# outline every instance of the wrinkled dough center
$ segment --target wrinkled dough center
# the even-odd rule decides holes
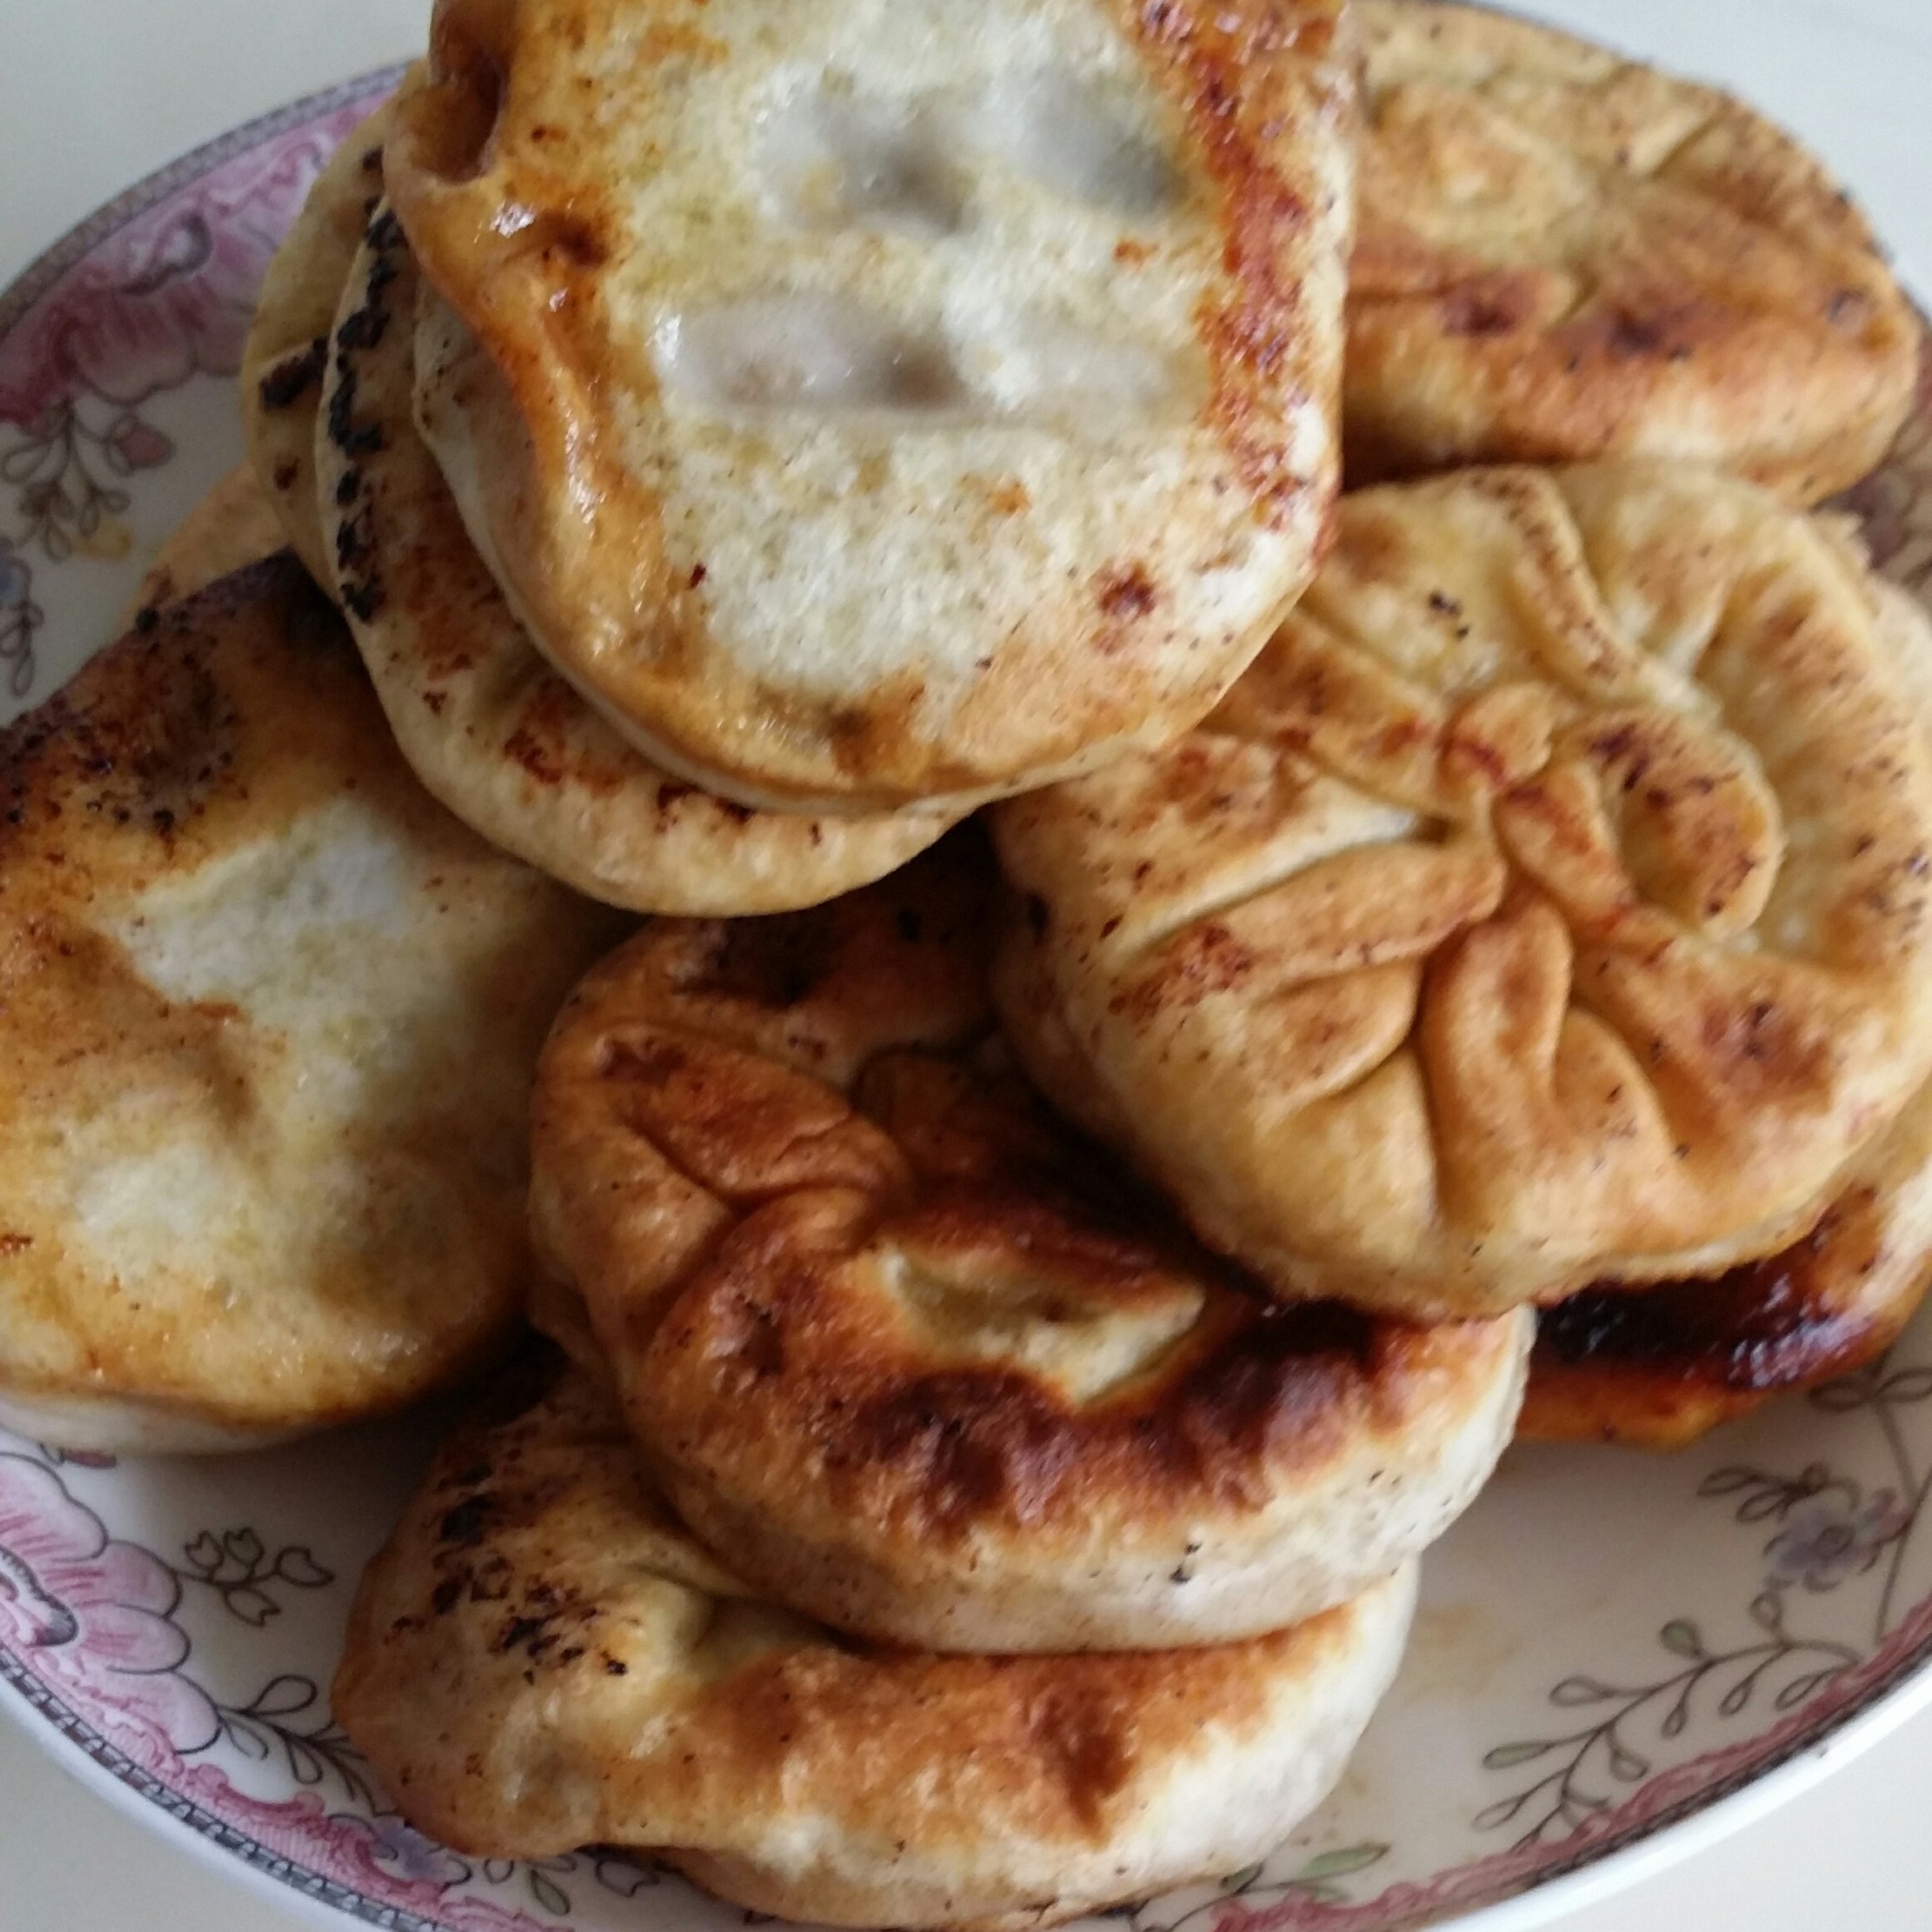
[[[1071,1276],[1058,1276],[1038,1256],[979,1253],[964,1261],[911,1240],[887,1244],[876,1258],[877,1276],[917,1324],[925,1344],[953,1360],[1015,1367],[1051,1385],[1063,1399],[1078,1405],[1094,1402],[1151,1370],[1198,1322],[1206,1300],[1202,1290],[1177,1282],[1129,1298],[1101,1294]]]

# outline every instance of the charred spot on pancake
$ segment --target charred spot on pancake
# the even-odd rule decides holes
[[[726,921],[718,927],[716,942],[703,967],[685,984],[775,1010],[794,1008],[805,1000],[838,964],[841,936],[835,923],[817,909],[751,921]]]
[[[1659,1375],[1740,1392],[1759,1393],[1803,1385],[1850,1367],[1871,1339],[1873,1320],[1845,1306],[1834,1285],[1870,1268],[1876,1256],[1875,1201],[1870,1190],[1860,1190],[1833,1204],[1811,1234],[1776,1255],[1738,1266],[1712,1279],[1632,1288],[1610,1284],[1593,1287],[1541,1311],[1535,1358],[1563,1369]]]
[[[259,394],[265,409],[278,412],[290,407],[322,379],[327,356],[327,338],[318,335],[307,347],[280,358],[260,379]]]
[[[275,610],[278,633],[297,645],[320,629],[331,649],[341,647],[340,622],[293,558],[284,552],[248,567],[142,621],[46,703],[0,730],[0,773],[11,781],[10,825],[50,824],[71,809],[124,826],[138,823],[164,840],[190,823],[226,780],[244,722],[213,665],[209,632],[228,612],[260,602]]]
[[[1137,564],[1103,575],[1096,599],[1102,614],[1111,620],[1129,621],[1147,616],[1153,610],[1158,600],[1157,592],[1142,567]]]

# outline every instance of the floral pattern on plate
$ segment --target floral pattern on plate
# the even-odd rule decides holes
[[[1932,1697],[1932,1550],[1922,1528],[1932,1484],[1932,1314],[1880,1364],[1806,1399],[1786,1400],[1673,1458],[1576,1446],[1522,1448],[1429,1560],[1416,1632],[1403,1674],[1335,1797],[1270,1860],[1215,1884],[1110,1915],[1137,1932],[1389,1932],[1489,1905],[1521,1924],[1530,1893],[1559,1909],[1562,1876],[1697,1816],[1811,1749]],[[572,1924],[605,1932],[694,1932],[745,1920],[644,1860],[606,1849],[531,1864],[458,1856],[401,1821],[328,1712],[326,1692],[354,1582],[421,1468],[435,1420],[420,1416],[247,1458],[139,1463],[63,1454],[0,1434],[0,1704],[146,1817],[186,1830],[329,1915],[417,1932],[502,1932]],[[240,131],[131,191],[62,242],[0,300],[0,719],[53,690],[94,647],[157,541],[235,450],[234,374],[258,279],[322,160],[396,77],[374,75]],[[1932,587],[1932,385],[1892,460],[1846,499],[1881,565],[1922,596]]]

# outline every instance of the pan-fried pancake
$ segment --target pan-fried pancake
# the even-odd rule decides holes
[[[1771,1395],[1811,1387],[1876,1360],[1911,1320],[1932,1280],[1932,1087],[1925,1087],[1855,1160],[1818,1225],[1777,1255],[1737,1265],[1713,1277],[1636,1288],[1606,1281],[1542,1312],[1518,1437],[1609,1440],[1657,1449],[1679,1448],[1726,1419],[1750,1412]],[[1932,739],[1932,654],[1923,650],[1918,608],[1901,589],[1881,581],[1871,584],[1880,627],[1928,736]],[[1864,561],[1852,527],[1837,531],[1855,567]]]
[[[764,1599],[692,1542],[647,1481],[614,1407],[587,1382],[571,1377],[537,1395],[506,1391],[446,1445],[358,1594],[331,1707],[406,1817],[435,1839],[474,1856],[547,1856],[592,1842],[647,1849],[736,1904],[805,1923],[1022,1931],[1194,1880],[1218,1877],[1266,1855],[1330,1787],[1398,1663],[1414,1596],[1413,1565],[1316,1620],[1242,1644],[1157,1654],[949,1657],[854,1642]]]
[[[1361,0],[1366,121],[1348,305],[1344,440],[1351,484],[1479,461],[1563,462],[1612,455],[1672,458],[1736,470],[1806,504],[1846,486],[1875,466],[1906,415],[1920,331],[1862,217],[1816,161],[1783,132],[1730,97],[1622,61],[1607,50],[1498,11],[1405,0]]]
[[[570,983],[621,929],[612,915],[488,849],[422,792],[397,754],[340,621],[285,553],[147,617],[54,697],[0,733],[0,1422],[76,1448],[160,1449],[236,1446],[403,1404],[475,1366],[512,1329],[528,1265],[523,1236],[526,1097],[542,1033]]]
[[[336,327],[315,458],[336,591],[403,752],[430,790],[486,838],[585,892],[637,909],[691,914],[767,913],[812,904],[888,872],[943,835],[951,818],[930,812],[828,820],[755,810],[671,777],[613,731],[537,652],[471,544],[437,466],[412,420],[412,329],[419,276],[394,217],[379,209],[348,278]]]
[[[1605,1439],[1660,1449],[1679,1447],[1777,1393],[1811,1387],[1875,1360],[1895,1340],[1920,1305],[1932,1276],[1932,1091],[1922,1089],[1890,1130],[1859,1158],[1822,1220],[1805,1236],[1774,1256],[1741,1264],[1717,1276],[1634,1289],[1608,1281],[1542,1311],[1518,1436],[1548,1439]]]
[[[592,971],[547,1043],[533,1106],[533,1222],[546,1263],[578,1289],[646,1457],[685,1521],[752,1583],[841,1628],[934,1650],[1001,1652],[1150,1647],[1226,1640],[1281,1627],[1350,1597],[1434,1539],[1481,1487],[1513,1424],[1531,1328],[1526,1316],[1419,1329],[1324,1304],[1287,1309],[1199,1249],[1116,1164],[1055,1122],[988,1041],[984,939],[990,862],[975,835],[949,842],[883,884],[810,913],[749,923],[658,922]],[[583,1354],[581,1323],[558,1338]]]
[[[248,457],[289,542],[317,582],[333,596],[334,584],[315,477],[315,425],[323,404],[329,336],[365,222],[383,191],[382,155],[392,112],[386,101],[350,133],[316,178],[300,213],[268,266],[244,351],[240,376],[241,419]]]
[[[419,341],[419,416],[478,547],[540,648],[656,763],[748,805],[863,811],[993,796],[1170,736],[1210,708],[1305,580],[1330,504],[1354,116],[1354,44],[1340,0],[985,0],[978,7],[908,7],[894,0],[438,0],[427,72],[404,89],[387,166],[392,198],[439,295]]]
[[[161,545],[125,609],[120,628],[131,629],[144,611],[157,611],[285,547],[285,534],[251,465],[245,461],[220,480]]]
[[[1750,483],[1674,467],[1629,463],[1553,473],[1498,468],[1345,498],[1335,550],[1261,658],[1206,725],[1167,751],[998,810],[995,836],[1020,900],[1002,972],[1003,1017],[1024,1061],[1053,1098],[1162,1180],[1203,1237],[1283,1286],[1429,1317],[1559,1297],[1607,1275],[1632,1281],[1708,1275],[1782,1248],[1818,1220],[1848,1163],[1923,1082],[1932,1050],[1932,765],[1893,655],[1932,650],[1925,618],[1884,601],[1833,527],[1786,510]]]

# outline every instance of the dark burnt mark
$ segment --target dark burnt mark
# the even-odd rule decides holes
[[[1437,614],[1454,618],[1459,618],[1462,613],[1462,607],[1458,599],[1438,589],[1430,591],[1428,601],[1429,609]]]
[[[1028,926],[1036,938],[1043,938],[1048,929],[1050,920],[1050,909],[1045,899],[1037,894],[1028,894],[1025,900],[1025,912]]]
[[[342,598],[345,607],[359,620],[365,622],[372,621],[383,607],[386,600],[384,592],[379,582],[372,577],[359,583],[342,586]]]
[[[923,1375],[876,1398],[855,1399],[842,1414],[840,1435],[858,1469],[887,1467],[899,1474],[906,1495],[938,1537],[956,1542],[989,1518],[1021,1525],[1068,1505],[1097,1466],[1109,1466],[1128,1489],[1147,1495],[1187,1489],[1234,1501],[1280,1452],[1317,1442],[1350,1409],[1350,1390],[1372,1371],[1377,1326],[1371,1318],[1335,1303],[1277,1305],[1256,1294],[1230,1315],[1222,1334],[1198,1347],[1193,1360],[1143,1389],[1131,1389],[1085,1408],[1069,1408],[1051,1386],[1022,1371],[980,1364]]]
[[[145,636],[155,631],[160,621],[160,612],[156,606],[148,603],[136,612],[132,627],[136,632]]]
[[[918,944],[923,937],[924,922],[919,912],[913,908],[902,908],[896,915],[895,924],[901,939],[909,944]]]
[[[274,413],[288,409],[322,379],[327,359],[327,339],[319,335],[305,348],[282,357],[265,372],[259,381],[259,394],[263,408]]]
[[[840,934],[836,923],[818,908],[810,911],[752,920],[721,922],[711,956],[688,990],[698,988],[774,1010],[785,1010],[799,1005],[822,983],[837,963]]]
[[[1775,1256],[1736,1266],[1714,1278],[1633,1289],[1612,1283],[1598,1284],[1540,1313],[1535,1347],[1537,1360],[1550,1366],[1667,1378],[1687,1388],[1699,1385],[1753,1395],[1807,1385],[1853,1367],[1889,1337],[1874,1332],[1882,1318],[1849,1310],[1833,1290],[1867,1274],[1879,1254],[1875,1201],[1868,1190],[1835,1202],[1810,1235]]]
[[[388,326],[389,317],[387,308],[371,300],[344,318],[336,330],[335,341],[339,350],[352,352],[371,349],[379,345]],[[369,287],[372,298],[375,292],[375,274],[384,265],[378,263],[372,266]]]
[[[399,220],[393,209],[385,209],[365,230],[365,240],[379,257],[386,257],[403,247],[406,240]],[[393,264],[379,259],[371,276],[372,290],[385,286],[398,271]]]
[[[357,373],[352,365],[339,363],[337,379],[329,399],[326,416],[326,430],[331,442],[344,455],[354,458],[379,453],[386,445],[386,438],[379,424],[358,422],[356,414]]]
[[[1061,1688],[1045,1697],[1032,1714],[1031,1733],[1043,1760],[1054,1767],[1073,1814],[1089,1831],[1099,1831],[1106,1801],[1126,1785],[1134,1766],[1132,1746],[1102,1696]]]
[[[486,1495],[473,1495],[446,1512],[439,1523],[438,1534],[441,1542],[458,1548],[473,1548],[482,1542],[495,1508],[491,1499]]]
[[[693,566],[688,576],[688,587],[695,591],[706,581],[707,572],[706,565],[701,562]]]
[[[1153,610],[1158,600],[1157,589],[1137,563],[1124,571],[1107,574],[1102,580],[1096,601],[1102,616],[1113,622],[1129,622],[1145,617]]]
[[[527,1645],[534,1657],[538,1646],[533,1640],[540,1638],[545,1630],[545,1618],[514,1615],[508,1620],[490,1646],[494,1653],[503,1654]]]
[[[359,468],[352,466],[346,468],[338,481],[334,494],[334,499],[338,506],[345,508],[355,499],[362,487],[362,474]]]
[[[369,554],[374,546],[373,518],[366,506],[354,516],[346,516],[337,520],[334,547],[338,569],[346,572],[359,560]]]
[[[1619,310],[1608,319],[1603,331],[1604,344],[1612,354],[1634,359],[1656,355],[1665,348],[1666,338],[1663,330],[1654,320],[1639,317]]]
[[[1440,300],[1441,325],[1448,334],[1469,339],[1488,339],[1508,334],[1520,328],[1528,317],[1524,293],[1520,285],[1505,278],[1497,277],[1468,283],[1447,291]]]

